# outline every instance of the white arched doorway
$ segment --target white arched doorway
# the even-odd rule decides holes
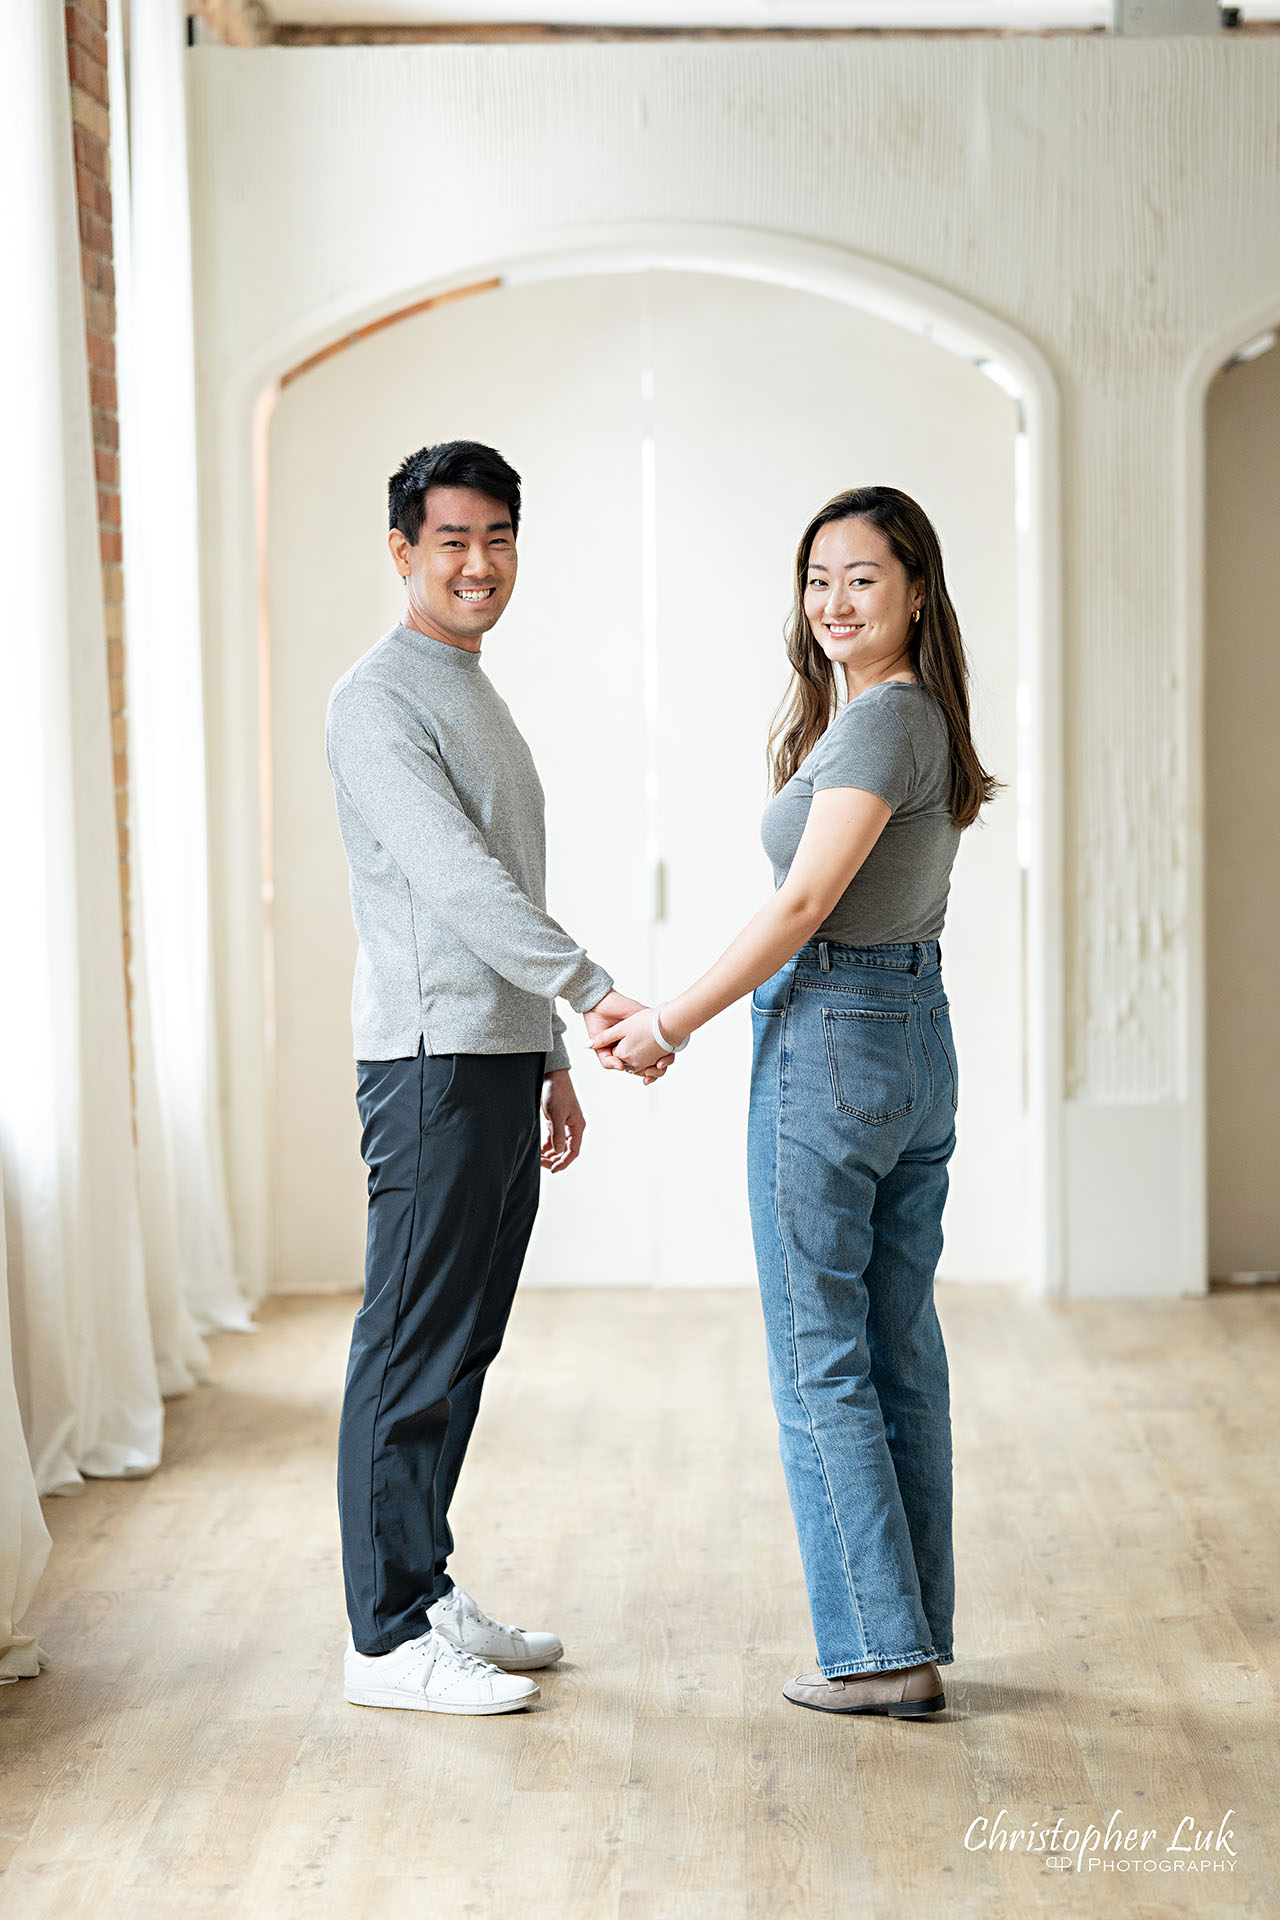
[[[1019,910],[1026,946],[1017,971],[1025,985],[1026,1086],[1027,1264],[1042,1286],[1056,1286],[1060,1269],[1057,1189],[1060,1067],[1059,906],[1060,895],[1057,826],[1058,754],[1056,727],[1057,645],[1052,616],[1056,559],[1052,387],[1039,358],[1002,328],[932,290],[917,287],[903,277],[820,248],[761,237],[672,230],[662,235],[635,236],[562,249],[545,248],[532,258],[508,262],[479,276],[487,294],[527,305],[538,298],[536,290],[572,280],[580,286],[596,281],[602,294],[621,277],[647,276],[671,285],[673,274],[715,281],[726,294],[726,280],[792,294],[845,311],[851,325],[860,316],[865,327],[893,328],[985,374],[1005,390],[1010,410],[1009,455],[1016,463],[1016,482],[1010,476],[1011,543],[1016,551],[1016,640],[1019,725],[1016,752],[1022,899]],[[631,821],[624,836],[629,847],[627,869],[634,879],[626,905],[618,892],[607,910],[597,897],[590,905],[597,923],[621,930],[629,914],[631,931],[621,944],[635,954],[645,948],[657,975],[637,983],[637,991],[668,984],[706,956],[706,935],[713,923],[721,939],[734,923],[708,912],[705,930],[696,909],[698,890],[687,884],[691,870],[672,872],[672,861],[685,851],[662,825],[662,800]],[[262,1092],[263,1146],[270,1145],[283,1117],[277,1109],[268,1121],[269,1097],[281,1059],[272,1057],[276,1039],[270,1018],[264,1019],[260,1058],[255,1062],[242,1052],[242,1087]],[[689,1150],[716,1123],[716,1074],[709,1071],[698,1098],[690,1075],[688,1111],[677,1129],[676,1162],[685,1165]],[[497,635],[487,663],[495,679],[510,695],[537,746],[549,713],[529,715],[536,686],[511,667],[505,671]],[[643,630],[653,620],[645,612],[645,553],[635,554],[636,567],[626,580],[620,574],[620,592],[634,591],[639,628],[636,661],[642,680],[648,674],[651,700],[658,698],[651,635]],[[602,1109],[597,1123],[596,1154],[608,1148],[602,1137],[616,1124],[613,1153],[621,1167],[628,1141],[635,1148],[645,1130],[658,1126],[656,1103],[615,1120]],[[627,426],[633,453],[645,442],[654,450],[655,406],[659,415],[673,385],[668,375],[645,396],[637,381],[633,414]],[[684,897],[684,912],[646,927],[648,865],[656,850],[667,864],[667,886]],[[574,926],[623,974],[606,942],[583,918],[588,903],[563,897],[569,871],[556,876],[553,852],[553,909]],[[345,653],[328,679],[365,648],[394,613],[388,579],[374,610],[365,595],[365,614]],[[304,1154],[295,1145],[291,1164],[302,1171],[302,1187],[287,1203],[303,1213],[328,1189],[323,1164],[308,1167]],[[798,516],[792,506],[780,531],[783,548],[788,548],[803,518],[821,496],[852,478],[842,462],[829,482],[804,490],[804,513]],[[782,681],[779,670],[766,688],[757,676],[750,689],[753,759],[758,759],[759,733]],[[655,768],[648,745],[632,767],[624,749],[617,787],[653,794]],[[725,1234],[718,1232],[716,1210],[703,1206],[707,1258],[725,1244]],[[668,758],[690,751],[693,743],[677,717],[669,728]],[[778,605],[762,618],[774,634],[785,606],[785,568],[773,567],[779,575]],[[232,1055],[252,1047],[253,1037],[242,1020],[231,1044]],[[640,474],[636,469],[609,476],[613,488],[639,487]],[[268,1188],[280,1161],[270,1150],[259,1159]],[[558,772],[542,747],[554,815]],[[404,443],[396,453],[436,433],[406,426]],[[601,1182],[597,1226],[602,1237],[607,1226],[606,1183]],[[282,1275],[287,1284],[307,1284],[306,1262],[299,1268]],[[374,332],[386,312],[358,316],[362,327]],[[262,1194],[260,1219],[270,1219],[277,1195]],[[659,536],[655,525],[646,530],[638,517],[639,547]],[[1001,755],[1000,772],[1014,785],[1014,771],[1007,755]],[[521,590],[524,594],[534,546],[530,534]],[[910,472],[884,473],[882,460],[879,475],[907,485]],[[673,789],[675,769],[669,764],[658,786]],[[700,1270],[696,1261],[683,1267],[678,1277],[688,1280]],[[344,1057],[342,1072],[347,1076],[344,1104],[349,1115],[349,1060]],[[1007,404],[979,375],[977,383],[992,399]],[[279,713],[271,743],[273,760],[280,746]],[[686,490],[685,515],[697,512],[697,499]],[[709,1279],[729,1277],[726,1271],[710,1271],[705,1258],[701,1269]],[[693,712],[713,689],[710,681],[699,689]],[[487,435],[506,445],[510,437],[490,425]],[[624,1263],[618,1279],[644,1277]],[[740,863],[735,879],[740,898],[746,870]],[[441,432],[478,430],[454,422]],[[694,386],[685,386],[686,407],[696,399]],[[728,784],[743,784],[742,762]],[[323,350],[331,344],[330,339],[302,343]],[[642,345],[640,360],[652,359],[652,345]],[[478,325],[480,303],[466,303]],[[547,1212],[554,1240],[555,1200]],[[754,846],[754,826],[744,836],[744,846]],[[669,692],[671,683],[669,659],[662,679]],[[253,988],[252,965],[245,968],[246,985]],[[729,1268],[737,1260],[729,1234]],[[760,875],[755,875],[753,899],[759,897]],[[380,511],[381,500],[369,502],[375,517]],[[663,1125],[670,1127],[674,1117],[669,1107]],[[753,807],[760,798],[758,783],[750,803]],[[259,945],[257,965],[262,968],[264,949]],[[291,784],[294,772],[278,767]],[[572,434],[575,422],[568,418],[565,433]],[[290,1110],[302,1110],[290,1094]],[[282,1029],[279,1037],[282,1048],[288,1044]],[[284,901],[277,896],[277,910],[284,911]],[[734,1042],[726,1027],[725,1046]],[[734,804],[746,797],[733,791]],[[293,364],[307,356],[294,352]],[[277,779],[277,832],[280,785]],[[277,874],[276,887],[288,884]],[[703,1052],[710,1069],[710,1048]],[[262,684],[272,684],[269,670]],[[928,492],[916,481],[915,491]],[[242,994],[237,1005],[249,1004]]]
[[[1193,1254],[1198,1274],[1233,1280],[1273,1277],[1280,1264],[1280,1212],[1275,1203],[1276,1070],[1280,1055],[1267,971],[1249,962],[1268,951],[1275,926],[1274,753],[1269,731],[1275,693],[1276,560],[1271,536],[1276,478],[1276,428],[1280,418],[1280,295],[1207,345],[1188,370],[1183,391],[1187,434],[1184,489],[1187,564],[1183,592],[1190,834],[1187,1105],[1196,1125],[1188,1153],[1198,1228]]]

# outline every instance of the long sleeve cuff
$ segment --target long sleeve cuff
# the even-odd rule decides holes
[[[563,1035],[557,1035],[552,1048],[546,1059],[545,1074],[562,1069],[568,1070],[572,1065]]]
[[[583,960],[570,979],[560,990],[559,997],[564,999],[577,1014],[588,1011],[612,990],[614,983],[612,976],[584,955]]]

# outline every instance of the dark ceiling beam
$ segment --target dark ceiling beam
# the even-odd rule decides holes
[[[692,27],[594,26],[521,23],[468,23],[409,26],[348,25],[316,26],[278,23],[273,34],[278,46],[482,44],[539,44],[573,42],[774,41],[848,40],[874,38],[973,38],[1050,37],[1104,34],[1105,27],[1024,29],[979,27],[936,29],[869,27]]]
[[[190,11],[202,28],[202,38],[227,45],[281,47],[443,45],[543,45],[582,42],[649,43],[674,42],[788,42],[884,39],[980,39],[1096,37],[1109,33],[1107,27],[962,27],[939,29],[873,26],[811,27],[661,27],[519,23],[463,23],[420,25],[387,25],[352,23],[322,25],[275,22],[262,0],[189,0]],[[1228,19],[1223,24],[1242,35],[1280,34],[1280,22]],[[1145,0],[1153,8],[1171,0]]]

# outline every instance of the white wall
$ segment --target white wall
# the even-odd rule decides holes
[[[483,437],[507,452],[523,474],[527,496],[516,598],[483,661],[529,737],[548,798],[550,910],[620,976],[637,977],[647,961],[643,724],[592,724],[589,702],[635,680],[639,656],[638,450],[640,429],[638,308],[626,283],[602,280],[491,293],[404,322],[327,361],[283,390],[271,423],[271,639],[275,812],[277,1043],[273,1161],[279,1187],[270,1281],[283,1290],[358,1284],[365,1222],[349,1014],[354,938],[347,901],[347,874],[322,747],[325,704],[332,682],[398,618],[403,602],[386,548],[386,479],[407,452],[438,438]],[[592,1134],[584,1165],[544,1181],[545,1210],[529,1271],[550,1279],[648,1281],[652,1254],[641,1232],[617,1236],[606,1174],[645,1154],[653,1109],[588,1058],[579,1071]],[[574,1219],[545,1246],[563,1186]],[[570,1036],[581,1057],[581,1023]]]
[[[552,231],[570,241],[626,223],[695,221],[824,241],[962,296],[1022,333],[1052,364],[1062,401],[1065,808],[1065,1272],[1073,1292],[1169,1292],[1202,1284],[1205,1262],[1197,1011],[1187,990],[1198,974],[1192,764],[1196,610],[1187,591],[1185,374],[1215,340],[1228,349],[1280,295],[1280,198],[1274,130],[1280,86],[1280,45],[1256,41],[1028,40],[801,45],[200,51],[193,55],[193,206],[203,419],[211,718],[220,777],[221,966],[233,1181],[245,1260],[263,1267],[261,1088],[230,1027],[252,1021],[256,800],[239,741],[252,688],[253,585],[249,413],[257,386],[323,340],[424,290],[535,249]]]
[[[1205,751],[1206,783],[1208,1125],[1210,1260],[1214,1275],[1280,1270],[1280,1017],[1275,958],[1280,942],[1280,453],[1280,350],[1224,372],[1210,388],[1207,411],[1207,484],[1208,518]]]
[[[810,294],[698,274],[652,273],[534,283],[439,307],[358,343],[287,385],[273,415],[270,440],[271,687],[275,775],[276,1209],[274,1286],[350,1286],[359,1277],[364,1209],[348,1019],[353,944],[342,855],[320,741],[328,686],[399,612],[384,531],[385,478],[411,442],[469,435],[496,441],[523,471],[527,501],[517,598],[485,649],[485,665],[529,736],[547,788],[550,908],[633,993],[667,995],[701,972],[772,886],[758,835],[768,721],[788,677],[782,643],[795,538],[815,508],[842,486],[874,478],[915,492],[935,517],[971,653],[979,749],[1008,787],[961,849],[944,946],[964,1095],[946,1226],[944,1277],[1013,1278],[1028,1274],[1021,889],[1015,841],[1014,405],[974,366],[902,329]],[[660,1091],[648,1095],[593,1065],[578,1021],[569,1022],[590,1129],[581,1167],[547,1183],[527,1276],[535,1282],[730,1284],[753,1280],[744,1173],[750,1022],[745,1002],[708,1030]],[[662,1196],[617,1232],[616,1198],[629,1189]],[[665,913],[655,919],[652,856],[665,869]],[[649,506],[642,481],[644,441],[654,448]]]

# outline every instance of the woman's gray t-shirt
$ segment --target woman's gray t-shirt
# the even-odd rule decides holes
[[[932,694],[917,682],[883,681],[865,690],[844,707],[765,811],[760,834],[778,887],[788,874],[805,827],[813,793],[830,788],[858,788],[877,794],[891,806],[891,816],[858,873],[813,938],[857,946],[913,942],[939,938],[943,927],[951,872],[961,833],[951,820],[949,738],[945,719]]]

